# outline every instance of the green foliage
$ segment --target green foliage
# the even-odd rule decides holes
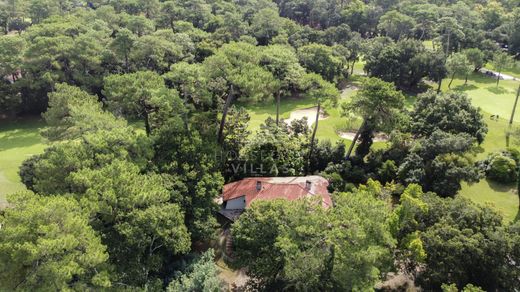
[[[147,166],[152,156],[151,144],[147,138],[137,134],[130,127],[113,129],[110,131],[103,130],[92,133],[87,133],[81,137],[81,141],[67,141],[53,145],[45,150],[34,163],[34,168],[31,172],[33,175],[32,179],[26,180],[31,187],[39,194],[64,194],[69,193],[72,189],[70,178],[71,173],[84,169],[92,169],[101,167],[110,163],[115,160],[124,160],[131,161],[143,169]]]
[[[299,48],[298,53],[299,60],[303,67],[310,71],[321,75],[326,80],[331,82],[339,78],[343,68],[344,62],[342,59],[334,55],[332,47],[327,46],[319,44],[311,44]]]
[[[472,284],[468,284],[460,291],[465,292],[483,292],[486,291],[477,286],[475,286]],[[458,289],[456,284],[452,284],[448,285],[447,284],[443,284],[441,287],[442,291],[445,292],[459,292],[459,289]]]
[[[500,51],[496,53],[495,53],[491,62],[493,66],[498,73],[497,80],[497,86],[498,86],[500,79],[500,73],[507,69],[512,67],[514,63],[512,56],[508,55],[506,52]]]
[[[24,39],[18,36],[0,36],[0,77],[4,77],[12,74],[16,74],[16,71],[19,70],[22,63],[22,55],[24,51],[26,45]]]
[[[251,21],[251,29],[252,33],[258,40],[261,45],[269,44],[273,38],[277,36],[281,32],[283,28],[283,24],[284,20],[279,15],[277,10],[270,8],[266,8],[257,12],[253,17]]]
[[[82,137],[85,133],[94,132],[100,130],[105,130],[109,131],[116,128],[127,127],[126,121],[116,118],[110,113],[103,111],[102,104],[98,101],[97,97],[89,94],[76,87],[65,84],[56,84],[56,91],[49,94],[49,109],[42,115],[48,126],[42,133],[43,136],[51,141],[68,140],[72,140]]]
[[[216,265],[214,262],[214,251],[210,249],[203,254],[189,266],[187,273],[183,274],[177,279],[170,283],[167,289],[168,292],[202,291],[207,292],[215,292],[222,291],[223,286],[219,277],[218,276],[218,270]]]
[[[362,117],[364,121],[362,127],[359,131],[361,132],[361,145],[356,149],[358,156],[363,157],[368,153],[373,141],[374,132],[378,131],[391,132],[401,120],[402,116],[400,112],[404,104],[404,95],[396,89],[394,85],[377,78],[368,78],[365,81],[361,90],[354,95],[349,103],[342,103],[343,115],[357,116]]]
[[[229,172],[231,165],[244,162],[269,169],[269,175],[294,175],[321,171],[330,181],[330,189],[352,192],[334,195],[335,207],[325,211],[315,202],[272,202],[245,213],[240,264],[252,266],[251,273],[266,290],[369,290],[394,263],[416,276],[425,290],[439,290],[444,282],[476,290],[469,282],[489,290],[512,290],[518,286],[518,226],[502,227],[496,215],[456,199],[444,201],[421,191],[415,183],[442,196],[453,196],[460,188],[462,180],[475,181],[479,176],[470,154],[476,142],[483,143],[487,130],[479,111],[470,105],[469,99],[454,93],[438,96],[431,93],[421,96],[409,119],[402,112],[405,98],[390,84],[371,79],[345,107],[347,113],[364,119],[357,156],[345,161],[345,146],[316,142],[317,119],[311,136],[305,119],[288,126],[269,120],[253,137],[248,130],[249,115],[270,115],[270,110],[262,112],[272,100],[306,97],[334,117],[341,87],[362,56],[366,73],[414,92],[422,90],[424,76],[440,84],[447,74],[466,76],[497,55],[492,63],[494,70],[503,72],[513,62],[501,47],[518,54],[518,9],[513,1],[433,1],[422,3],[392,0],[349,1],[303,0],[210,1],[206,0],[133,0],[111,1],[29,0],[25,1],[0,1],[0,52],[0,111],[2,116],[43,112],[48,126],[42,133],[52,143],[44,153],[26,160],[19,171],[24,184],[39,195],[25,195],[3,213],[2,222],[25,216],[14,228],[3,224],[0,235],[17,234],[0,245],[40,252],[27,263],[7,252],[2,253],[0,290],[15,290],[13,282],[27,278],[17,289],[78,290],[123,289],[134,290],[160,290],[173,279],[170,290],[219,290],[212,255],[206,254],[180,277],[176,270],[193,243],[205,243],[213,239],[219,226],[214,217],[224,181],[239,178]],[[514,180],[518,155],[498,155],[484,164],[495,176]],[[369,152],[375,131],[392,132],[389,148]],[[398,194],[402,185],[410,185],[401,196],[401,203],[392,214],[383,198]],[[121,117],[144,120],[147,136],[129,126]],[[237,102],[244,105],[266,102],[248,113],[232,106]],[[40,243],[63,234],[43,255]],[[364,183],[371,177],[390,184],[384,188],[372,181],[356,190],[354,184]],[[233,151],[238,157],[219,161],[219,153]],[[74,222],[76,229],[66,230],[54,221]],[[217,145],[215,139],[218,118],[222,120]],[[397,253],[389,231],[398,237]],[[8,137],[7,149],[19,142]],[[90,243],[96,248],[94,253],[85,253]],[[103,110],[105,105],[115,116]]]
[[[517,8],[513,11],[512,16],[510,21],[508,24],[509,29],[508,31],[508,35],[510,47],[510,51],[517,54],[520,53],[520,9],[518,8]]]
[[[466,56],[469,62],[473,65],[474,71],[478,71],[479,70],[484,66],[486,62],[485,57],[485,53],[481,50],[478,48],[470,48],[463,51]]]
[[[448,86],[450,88],[453,80],[456,75],[459,75],[467,77],[473,70],[472,64],[469,60],[466,54],[462,53],[454,53],[447,58],[446,63],[446,67],[448,72],[451,77],[450,82]]]
[[[512,232],[502,225],[500,216],[488,207],[478,206],[463,198],[443,199],[431,194],[422,195],[419,188],[415,186],[411,190],[415,190],[411,198],[407,192],[402,195],[401,204],[396,210],[393,218],[400,218],[393,222],[399,222],[397,232],[401,248],[413,252],[408,244],[410,236],[420,239],[426,255],[423,261],[408,262],[410,271],[414,271],[423,287],[430,289],[437,289],[444,283],[455,283],[460,287],[472,283],[488,290],[501,289],[507,290],[517,285],[516,273],[514,265],[508,258],[517,256],[513,243],[517,235],[516,231]],[[415,270],[419,266],[425,267],[422,271]]]
[[[388,12],[381,16],[380,21],[378,25],[378,29],[384,31],[386,36],[393,38],[394,40],[398,40],[402,38],[410,36],[412,33],[412,31],[416,24],[413,18],[407,15],[405,15],[397,11],[393,10]]]
[[[161,174],[165,184],[171,194],[171,200],[181,205],[185,213],[185,221],[190,231],[193,241],[212,239],[218,227],[214,214],[218,209],[215,199],[220,195],[224,180],[221,173],[217,169],[218,164],[216,160],[218,151],[214,143],[208,142],[198,131],[191,129],[188,133],[178,118],[170,118],[154,133],[153,138],[155,154],[153,158],[153,163]]]
[[[410,152],[403,161],[399,167],[398,176],[401,181],[407,184],[412,183],[418,183],[428,191],[432,191],[442,196],[454,196],[461,188],[461,181],[475,181],[479,179],[478,171],[474,164],[472,158],[466,153],[473,147],[474,141],[468,134],[452,134],[437,130],[428,137],[418,140]]]
[[[0,289],[5,290],[74,290],[105,289],[111,287],[111,280],[107,264],[108,258],[106,246],[102,244],[101,239],[89,224],[89,218],[76,201],[70,198],[59,196],[44,197],[27,192],[10,195],[8,200],[13,207],[8,208],[0,214]]]
[[[487,177],[495,181],[505,183],[509,183],[516,182],[517,178],[517,168],[518,170],[517,162],[510,154],[506,152],[500,153],[491,153],[484,163],[483,167]]]
[[[477,139],[478,143],[482,143],[488,131],[483,115],[480,109],[473,106],[470,99],[464,93],[452,92],[437,94],[430,90],[429,92],[419,95],[418,99],[411,114],[411,122],[410,129],[411,133],[419,137],[427,137],[437,130],[441,130],[452,134],[466,133]]]
[[[213,55],[206,59],[203,64],[209,77],[214,83],[215,91],[218,92],[228,93],[230,86],[233,86],[233,92],[239,100],[249,101],[249,102],[266,100],[271,97],[278,85],[271,72],[259,66],[260,58],[259,52],[253,45],[241,42],[237,43],[226,44]]]
[[[90,215],[94,227],[103,234],[104,240],[109,248],[109,253],[112,261],[117,264],[121,276],[126,282],[142,285],[147,283],[154,273],[160,272],[168,256],[182,254],[188,252],[190,247],[190,236],[184,222],[184,215],[179,206],[169,202],[170,194],[163,184],[159,175],[144,175],[139,173],[138,167],[127,162],[117,160],[99,169],[86,169],[73,173],[70,178],[74,189],[74,196]],[[127,249],[133,250],[129,255]]]
[[[429,64],[433,52],[427,51],[422,42],[416,40],[406,39],[395,42],[388,39],[384,39],[374,38],[369,44],[369,49],[364,58],[366,61],[364,68],[371,76],[376,77],[388,82],[392,82],[401,88],[408,88],[415,87],[420,82],[422,78],[428,76],[430,71]]]
[[[16,113],[19,111],[19,107],[22,101],[20,92],[17,90],[16,85],[8,81],[2,80],[0,78],[0,115],[6,115],[8,116]]]
[[[275,45],[270,45],[263,49],[260,58],[260,64],[273,74],[273,76],[281,82],[281,88],[286,91],[292,91],[300,87],[301,79],[305,73],[304,68],[299,63],[298,57],[293,49],[289,46]]]
[[[345,114],[355,114],[369,121],[374,130],[383,131],[390,131],[397,121],[399,114],[399,110],[404,106],[404,95],[396,89],[394,85],[377,78],[368,78],[365,81],[361,90],[354,95],[349,103],[344,106]]]
[[[243,159],[246,163],[246,168],[242,169],[244,177],[259,172],[264,176],[297,176],[303,174],[305,162],[305,153],[300,138],[289,133],[288,130],[282,127],[277,127],[273,120],[267,120],[266,122],[256,134],[245,146],[243,153]],[[234,167],[240,167],[240,165],[234,165]]]
[[[167,83],[171,83],[171,86],[177,90],[184,101],[185,105],[190,104],[199,109],[203,109],[210,106],[212,101],[212,97],[211,93],[208,89],[208,81],[204,73],[202,65],[198,64],[191,64],[184,62],[180,62],[171,66],[170,71],[163,75]]]
[[[155,129],[159,127],[164,120],[176,110],[180,112],[183,110],[181,101],[176,90],[166,88],[163,78],[155,72],[147,71],[139,71],[141,72],[121,75],[109,75],[105,79],[104,93],[108,100],[109,107],[115,114],[122,114],[128,117],[136,117],[144,119],[146,132],[149,135]]]

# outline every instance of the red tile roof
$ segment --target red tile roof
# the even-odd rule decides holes
[[[327,188],[329,184],[327,180],[319,176],[309,176],[305,177],[258,177],[246,178],[242,180],[225,185],[222,197],[224,202],[233,199],[245,196],[246,202],[246,207],[249,207],[252,202],[256,200],[269,200],[282,198],[289,200],[295,200],[307,197],[318,196],[322,196],[322,203],[323,207],[328,208],[332,206],[332,202]],[[311,188],[307,189],[306,184],[307,180],[311,182]],[[257,182],[261,182],[261,190],[257,191]]]

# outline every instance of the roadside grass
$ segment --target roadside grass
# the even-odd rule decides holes
[[[35,118],[27,118],[14,121],[0,121],[0,205],[5,204],[5,195],[25,189],[19,178],[18,171],[20,164],[32,155],[42,153],[46,146],[44,144],[39,132],[43,128],[44,124],[42,120]]]
[[[510,66],[512,67],[505,70],[504,69],[501,73],[512,76],[518,78],[520,78],[520,61],[516,61],[514,65]],[[494,67],[491,63],[487,63],[484,68],[491,70],[496,71]]]

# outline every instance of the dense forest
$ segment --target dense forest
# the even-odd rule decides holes
[[[221,255],[217,242],[223,226],[216,220],[223,184],[258,175],[273,177],[320,175],[327,179],[334,207],[325,209],[311,200],[278,200],[255,202],[230,228],[234,246],[233,259],[225,264],[236,270],[245,269],[249,281],[236,291],[414,291],[520,291],[520,221],[508,223],[497,210],[456,195],[464,182],[476,182],[485,178],[512,183],[518,181],[520,151],[512,145],[477,161],[474,156],[491,133],[485,115],[466,93],[451,89],[455,78],[467,78],[490,64],[494,70],[489,80],[499,90],[503,72],[510,70],[520,56],[520,2],[516,0],[111,0],[0,0],[0,122],[41,114],[47,126],[40,133],[47,143],[43,153],[27,157],[18,171],[26,190],[9,194],[6,207],[0,210],[0,291],[71,290],[224,291],[228,289],[218,276],[217,260]],[[345,120],[355,117],[359,123],[351,144],[318,139],[320,111],[338,110]],[[284,103],[300,99],[311,100],[318,111],[311,127],[306,118],[285,123],[280,113]],[[276,114],[268,117],[256,131],[250,131],[247,107],[269,103],[276,107]],[[340,102],[344,88],[355,77],[360,87],[347,102]],[[374,147],[378,134],[387,133],[385,147]],[[511,140],[520,140],[520,131],[511,129]]]

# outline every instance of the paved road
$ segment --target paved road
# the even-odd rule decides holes
[[[500,72],[500,76],[502,80],[519,80],[516,77],[509,75],[501,73]],[[484,75],[487,72],[489,72],[493,74],[496,79],[496,77],[498,74],[499,73],[491,70],[485,69],[481,71]]]

